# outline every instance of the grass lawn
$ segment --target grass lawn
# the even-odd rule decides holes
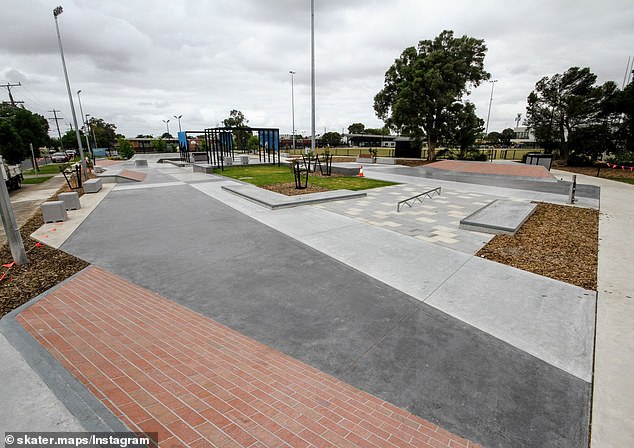
[[[24,178],[22,182],[24,184],[40,184],[54,177],[54,176],[47,175],[43,175],[38,177]]]
[[[40,166],[39,165],[38,174],[59,174],[60,172],[60,167],[64,166],[64,164],[52,164],[48,165],[44,165]],[[24,174],[30,175],[31,174],[35,174],[35,173],[34,169],[24,170]]]
[[[255,165],[251,166],[239,166],[225,167],[224,171],[214,171],[214,174],[219,174],[246,182],[260,187],[268,185],[287,183],[293,183],[294,179],[292,171],[289,167],[285,166],[280,167],[269,165]],[[324,177],[320,177],[316,175],[309,175],[308,184],[320,186],[329,190],[337,190],[341,189],[356,190],[361,190],[393,185],[396,183],[365,178],[355,177],[342,177],[338,176]]]

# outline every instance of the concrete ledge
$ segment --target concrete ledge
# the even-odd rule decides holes
[[[99,177],[98,179],[90,179],[84,182],[83,184],[84,192],[87,193],[96,193],[100,191],[102,187],[102,181]]]
[[[78,192],[65,192],[58,195],[59,200],[63,201],[66,210],[77,210],[81,208]]]
[[[146,167],[147,169],[148,165],[147,160],[143,159],[138,159],[134,160],[134,166],[138,168],[141,167]]]
[[[189,154],[190,160],[192,163],[201,162],[207,162],[208,158],[206,152],[190,152]]]
[[[356,161],[357,163],[370,164],[374,163],[374,159],[373,158],[357,157]]]
[[[339,200],[366,197],[366,192],[358,192],[347,190],[338,190],[294,196],[287,196],[251,185],[231,185],[227,186],[222,186],[221,188],[258,204],[273,210],[320,203]]]
[[[521,226],[535,211],[537,205],[532,203],[524,203],[506,200],[495,200],[460,221],[460,228],[462,229],[495,234],[515,234]]]
[[[197,172],[207,174],[213,174],[213,165],[207,164],[197,163],[192,164],[193,172]]]
[[[395,165],[396,163],[396,159],[392,157],[377,157],[376,163],[382,164]]]

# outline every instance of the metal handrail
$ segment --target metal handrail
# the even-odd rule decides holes
[[[431,199],[434,193],[440,196],[441,192],[441,186],[424,192],[414,196],[398,202],[397,205],[397,212],[400,212],[401,205],[405,204],[411,208],[416,201],[422,203],[423,201],[420,197],[426,197]]]

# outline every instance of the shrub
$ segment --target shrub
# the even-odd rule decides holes
[[[121,158],[126,159],[126,160],[131,158],[135,153],[131,143],[125,139],[124,138],[120,138],[118,142],[118,153]]]

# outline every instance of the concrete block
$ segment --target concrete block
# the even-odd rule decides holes
[[[58,196],[59,200],[63,201],[65,206],[65,210],[77,210],[81,208],[78,192],[67,192],[65,193],[60,193]]]
[[[40,206],[43,218],[45,223],[61,221],[67,221],[67,215],[65,206],[64,201],[50,201],[44,203]]]
[[[207,153],[205,152],[189,152],[190,160],[192,163],[199,162],[207,162]]]
[[[100,191],[102,187],[102,180],[100,179],[89,179],[83,183],[84,192],[87,193],[96,193]]]
[[[232,166],[233,164],[233,159],[230,157],[224,157],[223,162],[224,160],[224,166]]]
[[[207,174],[213,174],[213,165],[208,164],[204,164],[196,163],[192,165],[193,171],[193,172],[197,172]]]
[[[247,156],[241,156],[240,159],[241,165],[248,165],[249,161],[249,157]]]
[[[374,158],[358,157],[357,156],[356,162],[359,163],[367,164],[371,164],[375,162]]]
[[[142,159],[138,159],[134,161],[134,166],[137,167],[146,167],[148,166],[147,161],[148,160]]]

